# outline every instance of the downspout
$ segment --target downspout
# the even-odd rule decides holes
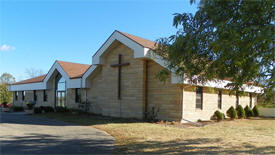
[[[144,89],[144,119],[147,119],[148,117],[148,60],[145,60],[145,74]]]

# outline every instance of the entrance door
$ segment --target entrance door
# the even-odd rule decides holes
[[[55,105],[57,107],[66,107],[66,80],[60,75],[59,75],[55,78],[57,78],[56,88],[56,92]]]
[[[59,107],[65,107],[66,95],[66,91],[57,91],[56,96],[56,106]]]

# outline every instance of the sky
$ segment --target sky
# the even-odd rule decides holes
[[[112,33],[115,30],[117,30],[138,36],[154,41],[161,37],[167,37],[175,33],[176,29],[172,25],[174,13],[195,13],[197,9],[196,5],[191,5],[189,0],[42,0],[38,1],[32,0],[0,0],[0,74],[7,72],[11,74],[19,81],[28,78],[26,71],[27,69],[41,70],[46,73],[56,60],[66,61],[87,64],[92,64],[92,56],[100,47]]]

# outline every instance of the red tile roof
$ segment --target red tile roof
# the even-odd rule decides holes
[[[83,64],[68,62],[61,61],[57,61],[60,65],[62,68],[72,80],[74,78],[78,78],[82,77],[82,76],[87,70],[91,65]]]
[[[42,82],[44,78],[45,78],[47,74],[42,75],[37,77],[32,78],[17,82],[16,82],[11,85],[15,85],[22,84],[31,83]]]
[[[152,49],[155,49],[156,48],[155,44],[156,46],[156,42],[154,42],[150,40],[149,40],[133,35],[123,32],[119,31],[118,32],[129,38],[135,42],[139,44],[144,47]]]
[[[79,78],[81,78],[83,75],[88,69],[91,65],[83,64],[68,62],[61,61],[57,61],[57,62],[67,74],[68,75],[70,79]],[[14,83],[12,85],[24,84],[31,83],[42,82],[47,75],[47,74],[39,76]]]

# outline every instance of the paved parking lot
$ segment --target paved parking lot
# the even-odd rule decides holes
[[[24,113],[8,113],[0,112],[0,154],[67,154],[108,154],[112,152],[113,148],[114,141],[113,137],[100,130],[90,127],[80,126],[68,123],[57,121],[47,119],[29,115],[25,115]]]

